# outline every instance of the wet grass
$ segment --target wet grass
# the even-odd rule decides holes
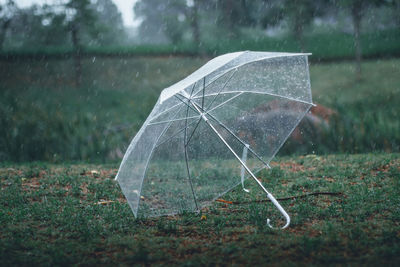
[[[162,89],[185,77],[208,60],[207,58],[163,57],[109,58],[98,58],[94,57],[83,60],[83,79],[81,88],[74,88],[73,60],[44,60],[0,62],[0,137],[0,160],[18,161],[43,160],[58,162],[65,160],[104,161],[119,160],[130,141],[150,112]],[[362,80],[357,82],[354,70],[354,63],[350,62],[323,64],[312,64],[310,68],[313,98],[316,103],[324,105],[334,110],[337,114],[330,120],[330,127],[320,132],[313,131],[305,132],[301,142],[289,141],[281,150],[280,154],[335,153],[362,153],[375,151],[400,152],[400,129],[398,104],[400,100],[400,59],[389,59],[376,61],[365,61],[362,66]]]
[[[202,210],[200,214],[190,213],[167,217],[135,219],[118,186],[113,180],[118,165],[62,164],[39,163],[15,164],[0,163],[0,225],[0,264],[4,266],[17,265],[135,265],[232,265],[285,265],[300,264],[323,265],[328,264],[351,265],[374,265],[381,264],[398,265],[400,261],[400,209],[400,154],[365,154],[361,155],[346,155],[283,157],[273,162],[271,170],[261,172],[258,176],[270,191],[277,197],[295,196],[310,192],[342,192],[342,196],[313,196],[281,202],[293,219],[291,226],[285,231],[272,231],[266,225],[266,218],[271,218],[274,224],[280,223],[280,217],[270,203],[258,203],[253,201],[265,199],[253,181],[246,181],[246,186],[251,190],[249,195],[239,187],[224,196],[224,200],[242,202],[251,201],[247,204],[228,204],[216,202]]]
[[[201,44],[187,43],[181,43],[176,45],[168,44],[148,44],[120,47],[121,46],[111,47],[84,47],[82,53],[84,57],[99,56],[124,57],[137,56],[166,56],[173,55],[188,56],[205,55],[214,56],[226,53],[245,50],[262,51],[293,52],[302,51],[299,44],[291,35],[286,35],[279,37],[270,37],[257,34],[253,36],[242,36],[235,38],[221,38],[223,33],[219,33],[217,39],[205,37]],[[313,54],[311,62],[328,61],[334,61],[354,58],[354,43],[353,34],[335,31],[315,33],[306,31],[304,38],[305,46],[305,51]],[[361,34],[361,43],[364,58],[378,58],[396,56],[400,56],[400,35],[398,29],[389,29],[385,30],[375,31]],[[23,59],[33,59],[54,58],[64,59],[73,56],[73,49],[69,47],[27,47],[18,49],[10,49],[0,52],[0,59],[14,60]]]

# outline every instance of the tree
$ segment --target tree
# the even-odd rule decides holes
[[[216,5],[218,14],[217,23],[224,31],[228,33],[228,38],[234,38],[238,37],[240,33],[239,31],[241,27],[247,27],[252,26],[253,28],[256,24],[256,20],[254,12],[258,6],[259,1],[251,0],[217,0]]]
[[[81,57],[82,49],[81,36],[85,28],[89,34],[93,36],[97,34],[96,30],[94,26],[96,19],[95,15],[93,11],[90,7],[90,0],[71,0],[65,4],[66,16],[67,21],[68,25],[68,29],[70,33],[73,47],[74,55],[75,81],[75,85],[78,87],[80,86],[82,78],[82,70]]]
[[[353,27],[354,45],[355,49],[356,71],[356,76],[357,80],[361,80],[361,70],[362,50],[360,38],[362,23],[362,19],[364,15],[367,8],[372,6],[376,6],[380,5],[385,4],[385,0],[334,0],[334,2],[339,8],[343,8],[348,11],[352,19]]]
[[[125,39],[125,34],[124,27],[121,14],[118,9],[116,5],[110,0],[98,0],[94,1],[92,0],[89,7],[93,12],[96,18],[95,22],[92,26],[96,28],[93,32],[97,33],[93,36],[89,36],[89,37],[86,43],[92,42],[98,45],[114,45],[122,43]]]
[[[199,5],[198,0],[187,1],[188,5],[189,12],[188,16],[190,19],[190,25],[192,29],[192,34],[194,43],[198,45],[200,44],[200,38],[199,19]]]
[[[357,79],[360,80],[361,78],[361,59],[362,55],[360,37],[360,32],[362,15],[364,7],[363,2],[362,0],[352,0],[354,1],[350,1],[349,6],[351,13],[352,20],[354,29],[354,44],[355,48],[356,66],[356,71]]]
[[[177,44],[183,41],[184,36],[187,31],[189,27],[188,14],[188,8],[185,0],[171,0],[167,1],[168,5],[163,15],[163,22],[166,36],[170,39],[173,44]]]
[[[400,29],[400,0],[392,0],[391,3],[392,6],[394,7],[397,21],[397,25]]]
[[[143,0],[137,2],[134,7],[134,11],[137,17],[142,20],[142,22],[139,28],[139,35],[143,42],[161,43],[165,42],[169,42],[176,44],[182,41],[185,34],[189,27],[189,23],[187,18],[188,12],[187,13],[188,7],[185,0],[169,0],[165,1],[153,0]]]
[[[11,28],[13,34],[12,39],[15,45],[17,45],[23,48],[34,47],[43,47],[43,48],[59,46],[65,46],[69,43],[69,39],[66,34],[65,14],[54,12],[53,7],[48,5],[38,6],[37,4],[32,6],[18,11],[12,23]]]
[[[264,27],[273,26],[279,23],[284,20],[288,22],[291,31],[294,37],[298,43],[300,47],[301,51],[305,51],[304,32],[307,26],[309,26],[315,17],[322,16],[325,12],[326,5],[326,1],[320,0],[295,0],[273,1],[269,1],[263,0],[266,2],[267,10],[263,19],[262,18],[262,23]]]
[[[0,7],[0,50],[2,50],[6,34],[12,20],[16,13],[18,9],[14,1],[12,0],[7,0],[6,4],[1,4]]]

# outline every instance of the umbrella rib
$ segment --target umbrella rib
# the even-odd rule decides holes
[[[196,210],[200,210],[199,209],[196,196],[193,187],[193,185],[190,173],[189,164],[188,154],[186,142],[187,137],[188,121],[189,107],[188,105],[186,112],[185,128],[184,135],[184,150],[185,158],[187,173],[189,181],[190,186],[195,204],[196,208]],[[195,83],[192,89],[190,96],[190,98],[192,94],[196,83]]]
[[[210,116],[210,117],[222,127],[226,130],[236,139],[241,143],[246,146],[247,145],[249,145],[241,139],[234,133],[224,124],[211,114],[209,113],[206,114]],[[269,168],[270,168],[269,164],[262,159],[261,156],[260,156],[249,146],[248,148],[250,152],[256,156],[263,164]]]
[[[159,146],[172,139],[173,138],[182,131],[186,129],[186,127],[182,128],[173,133],[172,135],[165,140],[160,143],[157,144],[157,143],[159,139],[158,139],[156,143],[155,148]],[[184,104],[188,106],[183,100],[178,97],[176,98],[183,102],[179,104]],[[192,122],[187,125],[188,126],[189,126],[195,123],[195,121]],[[176,120],[170,120],[173,121],[178,121]],[[177,112],[178,112],[181,110],[179,109]],[[164,133],[163,131],[162,136]],[[192,109],[194,110],[193,107]],[[196,109],[195,111],[197,112]],[[196,118],[198,117],[193,117]],[[194,89],[194,86],[193,87]],[[161,138],[161,135],[160,136]]]
[[[190,108],[194,111],[198,113],[200,113],[197,110],[184,101],[179,97],[178,96],[178,95],[188,100],[188,102],[192,102],[190,98],[187,97],[180,93],[177,93],[179,94],[174,96],[181,101],[183,101],[181,102]]]
[[[175,135],[177,135],[184,130],[185,130],[186,127],[182,128],[173,133],[172,135],[163,141],[159,143],[155,146],[155,148],[161,145],[175,137],[177,136]],[[187,125],[189,126],[195,123],[197,121],[194,121],[190,123]]]
[[[201,121],[201,116],[199,115],[200,117],[196,124],[196,125],[193,130],[190,136],[185,142],[185,146],[186,148],[188,144],[195,132]],[[190,96],[190,98],[192,97],[193,91],[195,87],[196,83],[195,83],[192,89]],[[189,109],[190,105],[187,105],[187,109]],[[184,128],[186,128],[185,131],[187,130],[187,127]],[[203,94],[203,98],[204,100],[204,96]],[[185,101],[184,103],[186,104]],[[205,80],[204,81],[205,83]]]
[[[233,154],[237,159],[244,167],[246,170],[256,181],[268,195],[270,194],[261,183],[254,175],[251,171],[247,166],[236,153],[227,142],[216,129],[207,118],[205,115],[205,114],[194,102],[190,100],[190,102],[194,107],[197,111],[201,115],[204,120],[212,129],[221,140]],[[206,114],[209,115],[211,114]]]
[[[192,119],[199,118],[200,115],[196,115],[198,116],[193,116],[185,118],[174,119],[170,120],[161,121],[157,122],[153,122],[148,124],[149,126],[154,125],[156,125],[170,122],[183,121],[181,120]]]
[[[205,76],[203,79],[203,85],[202,98],[202,102],[201,109],[204,110],[204,103],[205,89]],[[193,95],[190,95],[190,99],[191,97]]]
[[[140,186],[139,194],[140,194],[142,190],[143,182],[145,176],[147,172],[150,160],[152,158],[153,154],[154,151],[157,146],[157,144],[160,139],[164,134],[170,127],[172,123],[171,121],[169,124],[170,125],[165,126],[165,127],[161,133],[158,137],[152,148],[151,152],[149,154],[144,170]],[[178,113],[183,106],[182,105],[174,115],[174,117],[176,117]],[[140,198],[139,196],[137,208],[138,210],[140,203]]]
[[[283,96],[278,95],[269,93],[265,93],[248,91],[232,91],[232,93],[238,93],[238,94],[221,103],[210,110],[206,111],[207,113],[212,111],[220,107],[238,96],[245,93],[250,93],[266,95],[274,96],[286,99],[292,101],[298,102],[310,105],[315,106],[315,104],[307,102],[307,101],[300,100]]]
[[[214,102],[216,99],[221,93],[231,79],[237,71],[237,68],[231,75],[228,79],[224,84],[220,90],[214,97],[210,103],[207,107],[206,110],[208,110]],[[203,93],[203,97],[204,99],[204,95]]]
[[[150,122],[154,121],[156,119],[167,112],[168,112],[173,109],[179,106],[180,105],[182,105],[182,103],[179,103],[175,105],[157,114],[157,115],[150,119],[152,120]]]
[[[151,120],[149,124],[155,124],[153,123],[152,122],[163,114],[170,111],[171,110],[183,104],[180,102],[171,107],[167,109],[162,112],[161,112],[156,116],[154,116]],[[193,85],[191,93],[191,96],[195,88],[196,84],[196,81]]]
[[[315,106],[316,105],[307,101],[302,100],[293,98],[280,95],[272,93],[267,93],[255,91],[247,91],[241,90],[239,91],[235,91],[221,92],[221,94],[225,94],[244,93],[250,93],[257,94],[268,95],[277,97],[282,98],[289,100],[303,103],[308,104]],[[205,95],[205,97],[214,96],[216,95],[216,93],[212,93],[212,94]],[[191,99],[197,99],[201,97],[199,97],[194,97]]]
[[[187,146],[194,134],[201,121],[201,115],[196,124],[196,125],[193,130],[191,134],[190,135],[190,136],[186,142],[185,141],[185,146]]]
[[[206,114],[208,115],[222,127],[225,129],[234,137],[241,143],[244,145],[248,145],[236,135],[225,125],[221,122],[215,117],[212,114],[208,113],[216,108],[215,106],[215,108],[209,111],[204,112],[204,116]],[[265,165],[269,168],[270,168],[269,164],[264,161],[251,147],[249,147],[249,151],[253,154]],[[178,99],[188,106],[188,108],[190,107],[193,109],[189,104],[183,101],[183,100],[176,96]],[[226,101],[225,102],[229,101],[243,93],[240,93],[231,98]],[[201,116],[195,128],[196,129],[200,122],[202,117]],[[195,105],[195,103],[189,99],[188,99],[191,104],[194,105]],[[189,143],[190,139],[189,139],[186,144],[186,145]],[[198,112],[199,112],[199,110],[195,109],[194,110]],[[196,107],[200,109],[201,108],[196,105]],[[195,129],[192,133],[193,136]],[[186,97],[182,95],[182,96],[186,98]]]
[[[248,145],[235,134],[224,124],[220,121],[208,111],[203,113],[208,115],[222,127],[225,129],[234,137],[241,143],[244,145]],[[263,164],[269,168],[270,168],[269,164],[267,163],[249,146],[249,151],[257,157]],[[195,105],[196,104],[192,101],[189,101],[193,104],[191,105]],[[202,117],[200,117],[198,124],[200,123]],[[227,100],[229,100],[235,97],[237,96],[235,96],[231,98]],[[185,104],[189,106],[188,104],[184,102]],[[199,109],[201,108],[196,105]],[[182,101],[179,97],[178,99],[179,99]],[[188,143],[190,140],[186,143],[188,144]],[[196,110],[197,112],[199,111],[197,110]],[[210,111],[212,111],[211,109]]]
[[[147,170],[148,163],[150,159],[155,148],[159,146],[158,144],[157,144],[160,139],[164,134],[170,127],[172,123],[171,121],[163,130],[159,136],[158,137],[149,155],[149,159],[147,163],[146,162],[146,166],[145,170]],[[182,105],[174,115],[174,117],[176,117],[178,113],[183,106]]]
[[[240,93],[230,98],[217,106],[211,110],[206,112],[196,105],[196,103],[192,101],[192,100],[188,98],[183,95],[179,94],[182,96],[186,98],[191,104],[196,106],[199,109],[205,114],[212,115],[208,113],[211,111],[212,111],[218,107],[222,106],[223,105],[237,97],[243,93]],[[186,144],[186,146],[189,142],[201,120],[201,116],[199,120],[197,123],[197,124],[190,137]],[[199,112],[197,109],[195,109],[178,97],[176,95],[176,97],[189,107],[193,109],[194,111]],[[240,140],[243,144],[244,144],[244,142]],[[264,162],[262,159],[261,161],[264,163]],[[267,163],[266,165],[268,166]]]
[[[201,116],[199,115],[200,117],[198,121],[197,122],[196,127],[195,125],[194,129],[190,135],[190,136],[187,141],[185,145],[187,146],[187,145],[191,139],[195,132],[197,128],[201,121]],[[176,95],[174,96],[181,101],[186,105],[187,105],[188,109],[190,108],[196,112],[198,111],[185,102],[180,98]],[[178,94],[189,100],[190,102],[190,99],[180,94]]]
[[[205,84],[205,88],[206,88],[215,82],[223,77],[231,71],[233,70],[237,71],[237,68],[232,68],[223,73],[213,79],[212,78],[206,86]],[[195,96],[203,89],[200,89],[196,91],[193,95],[194,96]],[[200,96],[198,97],[196,98],[198,98],[202,97]]]
[[[244,93],[245,92],[239,92],[239,93],[230,98],[216,106],[210,110],[209,110],[204,113],[208,113],[207,114],[212,111],[226,104],[236,98]]]
[[[309,104],[310,106],[300,115],[296,121],[296,125],[295,123],[294,126],[288,133],[283,141],[284,142],[281,142],[280,146],[276,148],[274,152],[272,153],[271,158],[272,159],[283,145],[285,142],[296,128],[301,120],[302,120],[305,115],[310,109],[314,104]]]

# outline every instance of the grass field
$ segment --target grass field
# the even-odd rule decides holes
[[[175,55],[188,56],[205,55],[214,56],[226,53],[245,50],[262,51],[293,52],[302,51],[299,43],[290,35],[286,35],[279,37],[272,37],[264,36],[264,33],[259,32],[233,39],[226,38],[208,39],[201,40],[201,45],[190,43],[181,43],[176,45],[168,44],[161,44],[159,45],[149,44],[121,47],[85,47],[83,50],[83,55],[88,57],[93,56],[113,56],[117,57],[138,56],[144,55],[151,56]],[[311,62],[326,61],[334,61],[354,58],[354,40],[352,34],[333,30],[316,33],[307,31],[304,36],[305,47],[305,51],[313,54]],[[389,29],[384,30],[362,33],[360,39],[364,58],[376,58],[400,56],[400,33],[398,29]],[[0,52],[0,59],[59,58],[64,59],[73,55],[73,49],[69,47],[26,47],[17,49],[10,49]]]
[[[252,180],[245,185],[251,190],[249,195],[239,187],[224,196],[223,200],[239,202],[243,204],[228,204],[217,202],[202,210],[200,214],[186,213],[175,216],[147,219],[135,219],[118,186],[113,179],[117,170],[118,164],[93,165],[87,164],[54,164],[46,163],[10,164],[0,163],[0,225],[0,265],[100,265],[203,265],[291,265],[295,264],[314,265],[334,264],[345,265],[368,265],[387,264],[394,267],[400,263],[400,154],[366,154],[362,155],[344,155],[284,157],[276,159],[271,170],[261,171],[257,177],[278,197],[296,196],[311,192],[333,192],[342,194],[335,196],[323,195],[292,199],[281,203],[292,217],[292,225],[284,231],[270,230],[266,225],[266,219],[271,218],[273,223],[278,224],[281,220],[271,203],[258,203],[254,201],[266,199]]]
[[[74,88],[73,60],[41,60],[0,62],[0,134],[0,160],[16,161],[45,160],[56,162],[65,160],[106,161],[119,159],[149,113],[157,99],[161,90],[186,76],[206,62],[209,58],[164,57],[97,58],[86,58],[83,63],[83,79],[81,88]],[[375,151],[400,152],[400,127],[398,102],[400,104],[400,59],[388,59],[375,61],[365,61],[362,66],[362,81],[356,81],[354,71],[354,63],[348,62],[321,64],[312,64],[310,68],[313,97],[314,101],[334,110],[336,115],[332,117],[329,128],[317,135],[304,133],[304,142],[300,143],[290,140],[281,151],[280,154],[339,153],[362,153]]]

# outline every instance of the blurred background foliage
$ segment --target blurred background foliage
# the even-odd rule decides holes
[[[228,52],[249,46],[261,49],[283,49],[281,50],[316,52],[319,58],[349,57],[355,53],[358,45],[361,53],[362,46],[367,46],[364,55],[398,54],[399,47],[393,45],[393,40],[398,41],[400,21],[400,0],[231,0],[168,0],[164,1],[154,0],[137,0],[134,5],[135,20],[139,23],[137,27],[124,27],[122,16],[116,5],[110,0],[55,0],[54,4],[34,5],[28,8],[19,8],[13,0],[2,0],[0,7],[0,48],[4,55],[38,52],[42,54],[67,53],[78,49],[91,53],[146,53],[167,54],[171,53],[213,55]],[[388,46],[392,43],[390,49],[378,49],[369,52],[368,47],[384,42]],[[335,48],[342,41],[350,44]],[[321,36],[326,43],[317,44]],[[334,55],[330,55],[332,50],[339,50]]]
[[[311,52],[311,76],[314,101],[331,111],[325,127],[303,123],[300,133],[302,137],[290,139],[280,154],[305,153],[358,153],[376,151],[399,151],[400,137],[399,109],[400,97],[400,62],[397,58],[400,54],[400,0],[207,0],[137,0],[133,6],[137,27],[128,27],[123,24],[121,13],[112,0],[57,0],[21,9],[14,0],[2,0],[0,7],[0,160],[15,161],[46,160],[52,161],[75,160],[118,160],[150,111],[162,89],[189,74],[214,56],[232,51],[251,50],[298,52]]]

